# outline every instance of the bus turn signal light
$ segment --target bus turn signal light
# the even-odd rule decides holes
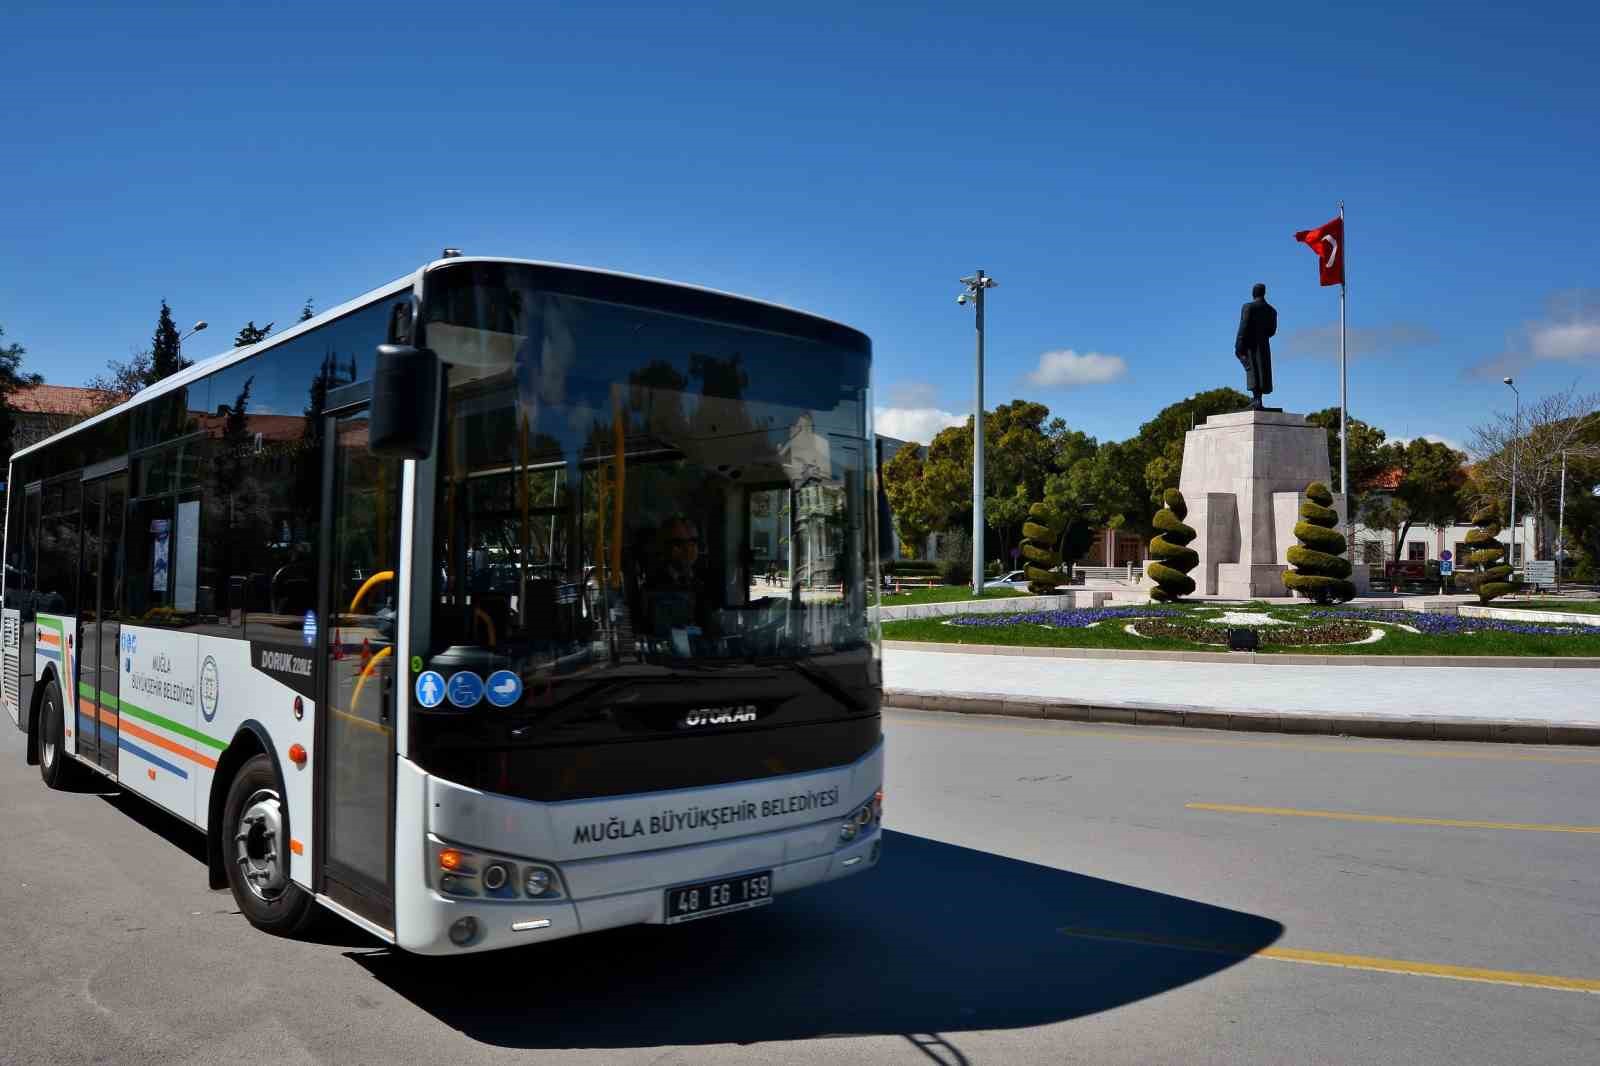
[[[448,871],[455,871],[461,868],[463,861],[463,854],[453,849],[445,849],[439,852],[439,864],[442,869]]]
[[[307,754],[305,749],[300,743],[295,743],[288,749],[288,758],[299,768],[303,768],[307,760]]]

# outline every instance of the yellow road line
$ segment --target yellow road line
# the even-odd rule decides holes
[[[1532,988],[1600,994],[1600,980],[1395,959],[1288,948],[1254,948],[1204,941],[1071,926],[1059,929],[1058,933],[1077,938],[1201,952],[1242,959],[1256,958],[1318,966]]]
[[[1600,765],[1600,756],[1577,756],[1496,750],[1495,746],[1481,743],[1475,745],[1485,751],[1430,747],[1427,741],[1408,742],[1407,746],[1379,745],[1357,739],[1342,744],[1217,738],[1200,736],[1198,730],[1186,730],[1194,736],[1155,732],[1136,733],[1098,728],[1063,719],[1056,729],[1040,729],[1007,725],[927,720],[892,714],[890,720],[899,725],[1013,733],[1034,736],[1083,736],[1141,742],[1268,749],[1342,754],[1393,755],[1420,758],[1524,762],[1566,765]],[[918,712],[914,709],[904,709],[917,713],[941,714],[943,712]],[[959,715],[943,715],[952,719]]]
[[[1186,803],[1186,809],[1232,813],[1311,818],[1371,823],[1503,830],[1514,830],[1587,834],[1600,834],[1600,826],[1504,822],[1379,815],[1346,812],[1210,803]]]

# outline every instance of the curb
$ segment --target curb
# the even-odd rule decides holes
[[[1281,653],[1177,651],[945,643],[939,642],[883,640],[884,650],[916,651],[1084,659],[1144,661],[1163,661],[1273,665],[1500,668],[1535,669],[1600,669],[1600,657],[1584,656],[1552,657],[1514,656],[1408,656],[1330,655]]]
[[[1270,711],[1231,711],[1174,705],[1094,703],[1067,699],[994,695],[967,696],[886,688],[883,692],[883,706],[962,714],[990,715],[1125,725],[1152,725],[1305,735],[1331,735],[1394,739],[1600,746],[1600,725],[1513,720],[1392,718],[1315,714],[1286,714]]]

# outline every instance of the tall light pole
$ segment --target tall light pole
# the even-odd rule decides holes
[[[1503,377],[1503,383],[1512,389],[1516,397],[1512,449],[1513,465],[1511,483],[1510,522],[1511,527],[1508,554],[1508,561],[1513,569],[1512,577],[1515,578],[1516,556],[1515,552],[1517,528],[1516,524],[1517,482],[1520,445],[1520,391],[1516,388],[1513,377]]]
[[[972,588],[974,597],[982,594],[984,580],[984,489],[985,485],[984,462],[984,402],[983,398],[984,324],[985,291],[998,283],[981,269],[973,275],[959,279],[965,290],[957,298],[958,304],[965,305],[970,299],[975,303],[976,319],[976,355],[973,450],[973,479]]]
[[[1556,561],[1555,584],[1556,591],[1560,593],[1562,567],[1564,560],[1564,517],[1566,466],[1566,452],[1564,448],[1561,454],[1561,470],[1559,490],[1558,517],[1558,524],[1556,546]]]

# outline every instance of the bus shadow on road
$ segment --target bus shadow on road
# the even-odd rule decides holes
[[[352,956],[376,978],[449,1026],[487,1044],[521,1048],[621,1048],[794,1040],[829,1035],[931,1034],[1038,1026],[1116,1008],[1205,978],[1235,964],[1239,957],[1062,936],[1063,926],[1114,929],[1162,940],[1224,942],[1248,952],[1269,946],[1284,930],[1271,919],[906,834],[886,832],[882,867],[859,876],[789,895],[760,910],[675,927],[641,926],[501,952],[450,958],[423,958],[388,952]]]

